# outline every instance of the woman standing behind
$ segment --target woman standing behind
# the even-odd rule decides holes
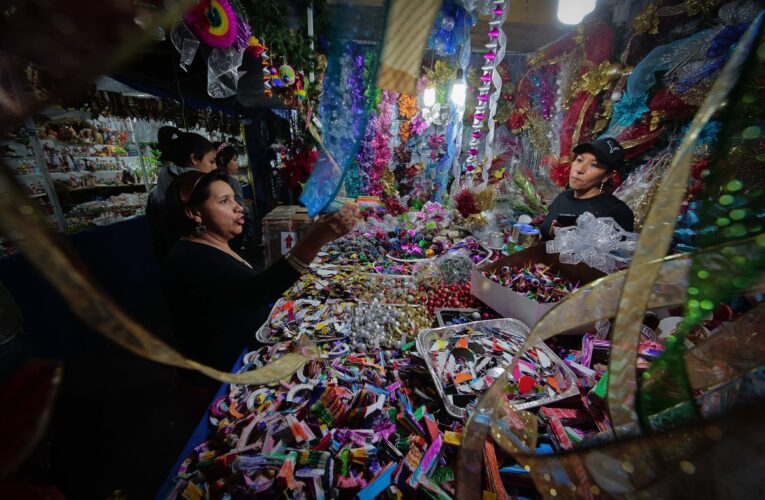
[[[223,143],[216,143],[216,160],[217,168],[228,176],[228,181],[234,191],[235,199],[238,204],[243,207],[245,220],[242,233],[231,240],[230,244],[232,249],[241,255],[244,255],[252,238],[253,226],[252,215],[244,203],[243,196],[243,191],[237,175],[239,168],[237,151],[233,146]]]
[[[186,172],[193,171],[199,171],[205,173],[215,170],[217,166],[215,162],[216,152],[211,142],[199,134],[183,132],[174,127],[167,126],[159,129],[158,134],[158,147],[161,152],[160,160],[165,164],[159,169],[157,184],[154,190],[149,195],[146,211],[151,236],[157,257],[161,260],[175,241],[179,239],[181,235],[166,207],[166,194],[168,188],[175,178]]]

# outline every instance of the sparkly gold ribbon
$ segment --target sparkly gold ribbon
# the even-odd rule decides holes
[[[587,98],[581,109],[572,138],[571,144],[574,146],[578,145],[582,128],[584,123],[585,118],[588,110],[595,98],[595,95],[591,94],[588,94]]]
[[[608,406],[616,436],[620,438],[634,435],[639,432],[635,401],[637,386],[635,363],[642,322],[650,297],[652,285],[656,280],[661,266],[659,259],[667,254],[671,243],[677,218],[686,190],[696,143],[702,129],[721,107],[738,80],[751,46],[758,32],[754,25],[746,33],[694,118],[678,149],[662,182],[647,216],[627,276],[613,329],[608,382]]]

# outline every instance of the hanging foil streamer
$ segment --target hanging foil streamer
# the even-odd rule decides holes
[[[487,151],[491,154],[491,144],[494,134],[493,118],[496,113],[497,102],[501,93],[502,80],[497,70],[497,65],[503,60],[505,53],[506,39],[502,29],[502,25],[507,14],[509,0],[491,0],[482,6],[484,11],[492,16],[489,21],[488,42],[485,46],[488,50],[483,56],[484,64],[481,69],[483,73],[480,79],[482,83],[478,89],[477,104],[473,118],[471,137],[465,169],[468,177],[471,181],[478,166],[479,147],[482,134],[483,123],[486,117],[488,104],[490,138],[485,141],[484,160],[484,174],[487,180],[492,158],[488,157],[488,165],[486,158]],[[495,93],[489,96],[492,84],[495,86]]]
[[[180,67],[186,72],[194,59],[200,45],[200,41],[191,31],[184,22],[180,22],[173,27],[171,34],[171,40],[174,46],[178,50],[180,57]]]
[[[431,201],[443,203],[447,188],[451,169],[456,166],[455,179],[459,179],[459,157],[461,149],[464,107],[451,102],[446,135],[446,152],[440,159],[436,167],[434,183],[434,189]],[[462,42],[459,58],[457,65],[466,73],[470,57],[471,40],[470,31],[474,21],[473,16],[459,7],[456,7],[455,17],[461,21],[457,24],[462,33],[455,34]]]
[[[363,4],[339,2],[330,4],[333,22],[328,65],[324,78],[324,89],[319,105],[318,116],[323,130],[320,145],[321,153],[299,199],[308,209],[311,216],[338,210],[343,205],[342,200],[336,200],[348,169],[353,161],[365,132],[369,116],[370,107],[365,96],[354,83],[364,76],[365,54],[369,61],[369,77],[376,82],[385,23],[379,21],[386,18],[389,1]],[[362,41],[374,49],[365,50],[357,41]]]
[[[423,55],[430,34],[441,5],[441,0],[422,0],[415,2],[408,0],[390,0],[391,5],[387,19],[387,25],[384,44],[377,83],[378,88],[399,93],[412,95],[416,93],[416,84],[421,68]]]
[[[463,122],[464,106],[459,106],[453,105],[454,115],[450,121],[453,125],[450,136],[452,138],[449,143],[447,156],[451,157],[451,168],[453,181],[451,186],[450,197],[452,197],[459,191],[461,182],[462,168],[460,161],[461,148],[464,140],[463,135]],[[472,14],[473,10],[468,10],[468,13],[471,17],[471,23],[464,26],[466,42],[462,47],[459,58],[459,66],[466,75],[471,53],[471,40],[470,29],[475,23],[475,19]],[[448,171],[448,164],[444,164],[444,168]],[[442,189],[446,189],[445,183]],[[447,176],[448,172],[442,175]]]
[[[494,91],[489,100],[488,111],[488,128],[485,143],[481,188],[486,188],[489,178],[489,173],[493,160],[493,146],[495,130],[494,118],[496,114],[498,102],[501,96],[503,80],[497,69],[498,65],[505,59],[507,38],[502,27],[507,16],[507,12],[509,8],[510,0],[505,0],[502,2],[494,2],[497,8],[502,8],[502,13],[497,20],[499,21],[497,25],[490,24],[491,27],[498,30],[499,35],[496,41],[497,46],[496,51],[496,57],[493,62],[492,77],[492,83]],[[487,46],[491,51],[495,42],[491,42]]]
[[[230,97],[236,94],[239,79],[241,75],[238,69],[241,65],[244,52],[233,48],[227,49],[212,49],[208,58],[207,91],[210,96],[214,98],[225,98]]]

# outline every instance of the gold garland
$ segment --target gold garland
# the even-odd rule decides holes
[[[659,19],[657,13],[657,8],[655,4],[651,3],[635,17],[632,23],[632,27],[635,34],[652,34],[654,35],[659,33]]]
[[[457,68],[441,60],[436,61],[433,69],[425,68],[425,74],[429,85],[438,87],[455,79],[457,72]]]
[[[587,91],[592,95],[597,95],[609,87],[611,83],[622,77],[623,68],[620,63],[613,63],[609,61],[603,61],[600,65],[589,71],[580,77],[572,87],[569,99],[583,91]]]
[[[578,145],[584,120],[586,116],[587,110],[590,106],[594,100],[595,96],[591,94],[587,95],[587,99],[581,109],[574,132],[572,136],[572,143],[574,146]]]
[[[489,211],[493,209],[496,203],[495,197],[496,193],[494,186],[489,186],[475,195],[475,199],[477,208],[482,211]]]
[[[527,119],[523,128],[527,129],[530,142],[531,142],[535,149],[541,152],[550,152],[551,144],[549,139],[546,134],[549,128],[547,122],[540,116],[536,113],[531,112],[527,113]]]

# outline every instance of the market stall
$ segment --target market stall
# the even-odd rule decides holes
[[[35,240],[15,239],[31,255],[52,256],[52,280],[82,318],[132,353],[223,383],[159,492],[157,498],[233,498],[281,495],[293,498],[587,498],[751,495],[762,486],[742,461],[756,458],[765,437],[754,421],[762,405],[765,350],[759,330],[765,305],[763,207],[765,17],[762,2],[747,0],[584,2],[513,2],[502,0],[425,2],[334,2],[321,6],[327,26],[314,38],[314,5],[307,7],[306,37],[290,43],[282,9],[267,1],[260,11],[236,1],[199,0],[167,30],[173,72],[202,68],[185,82],[230,108],[276,98],[285,108],[270,112],[289,131],[280,141],[256,147],[270,159],[252,167],[273,183],[270,198],[287,200],[262,219],[263,261],[301,277],[270,305],[266,321],[249,331],[230,372],[201,364],[120,314],[40,228]],[[137,213],[153,180],[149,156],[130,119],[102,117],[100,123],[26,126],[28,145],[8,147],[19,175],[40,175],[20,189],[44,202],[45,213],[72,228],[105,223]],[[352,232],[323,246],[312,262],[301,263],[292,253],[314,224],[331,217],[345,205],[355,205],[361,213]],[[554,28],[532,48],[513,40],[544,26],[542,10],[554,16]],[[82,190],[126,190],[100,201],[85,200]],[[111,98],[120,113],[151,105]],[[23,235],[23,217],[9,211],[7,227]],[[211,112],[225,123],[203,132],[232,128],[236,121]],[[56,181],[70,186],[67,200],[56,193]]]
[[[303,175],[306,162],[317,162],[301,196],[311,215],[327,210],[337,195],[357,201],[365,220],[351,235],[326,247],[300,281],[277,302],[236,369],[243,373],[264,366],[300,342],[315,342],[320,355],[279,383],[265,386],[224,385],[209,410],[206,440],[194,439],[159,496],[171,498],[280,492],[305,497],[398,494],[450,498],[468,490],[479,496],[479,486],[456,478],[461,447],[482,454],[483,466],[461,464],[462,470],[481,474],[483,492],[498,496],[533,496],[535,490],[556,497],[556,486],[594,497],[614,486],[595,474],[557,477],[548,489],[540,489],[541,472],[531,472],[507,427],[493,441],[462,443],[476,432],[467,419],[493,403],[482,397],[491,387],[506,407],[536,420],[533,441],[525,439],[526,453],[545,455],[583,449],[608,441],[616,414],[609,412],[609,370],[615,312],[547,326],[559,336],[532,334],[568,295],[583,296],[596,281],[625,274],[663,179],[700,104],[759,10],[746,1],[671,9],[648,3],[615,25],[619,13],[605,7],[591,15],[588,21],[531,55],[507,57],[502,23],[507,15],[505,2],[494,2],[487,11],[445,2],[437,14],[415,93],[374,89],[380,56],[374,44],[346,44],[337,57],[347,57],[338,80],[331,60],[325,76],[325,99],[319,107],[316,158],[283,163],[287,178]],[[538,225],[552,200],[568,182],[574,146],[600,137],[618,139],[626,160],[604,181],[634,212],[637,233],[627,232],[614,221],[586,213],[557,230],[553,239],[544,244]],[[635,359],[636,377],[655,373],[673,349],[680,322],[679,302],[666,302],[639,317]],[[748,295],[714,306],[683,342],[691,352],[749,312],[762,297]],[[692,185],[683,195],[689,211],[705,188],[721,121],[706,121],[701,139],[693,139]],[[270,214],[264,238],[272,261],[287,253],[301,235],[295,207]],[[680,224],[673,245],[678,251],[698,249],[697,233]],[[668,31],[668,22],[680,19],[704,20],[682,33]],[[470,54],[470,36],[488,38],[487,52]],[[477,17],[489,22],[486,34],[470,30]],[[352,125],[341,113],[365,104]],[[703,390],[696,401],[703,407],[717,396]],[[341,142],[358,145],[355,155],[335,148]]]

